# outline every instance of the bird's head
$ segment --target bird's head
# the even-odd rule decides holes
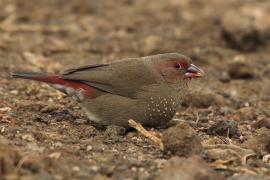
[[[188,80],[190,79],[202,77],[205,73],[199,68],[193,64],[192,63],[191,59],[186,56],[176,53],[167,53],[169,54],[164,54],[158,55],[158,60],[154,63],[156,67],[157,71],[164,79],[167,83],[175,83],[180,82],[183,80]]]

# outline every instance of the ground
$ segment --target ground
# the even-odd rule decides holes
[[[185,122],[193,128],[202,141],[203,152],[201,157],[206,163],[201,165],[225,178],[235,178],[239,175],[247,176],[251,175],[258,179],[266,179],[270,174],[269,154],[270,150],[270,48],[269,44],[270,38],[270,2],[266,0],[251,0],[247,1],[235,0],[222,1],[216,0],[167,0],[124,0],[114,1],[104,0],[100,1],[90,0],[38,0],[21,1],[17,0],[0,0],[0,147],[0,178],[13,179],[20,177],[27,179],[144,179],[166,178],[166,174],[163,170],[176,154],[164,152],[150,140],[135,130],[127,132],[113,127],[102,129],[97,128],[88,122],[85,114],[74,100],[44,84],[22,80],[10,79],[10,71],[17,70],[59,72],[68,68],[81,65],[108,62],[127,57],[136,57],[168,52],[180,52],[192,58],[194,63],[205,71],[206,77],[192,81],[185,101],[174,119],[176,123]],[[184,167],[193,167],[192,160],[182,161],[187,163]],[[222,144],[227,147],[219,146],[209,150],[209,145]],[[193,158],[195,163],[199,163],[198,158]],[[157,129],[162,133],[165,129]]]

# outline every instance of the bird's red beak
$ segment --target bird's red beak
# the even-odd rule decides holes
[[[193,64],[190,64],[189,67],[188,67],[186,72],[185,75],[186,78],[196,78],[204,76],[204,71],[197,67]]]

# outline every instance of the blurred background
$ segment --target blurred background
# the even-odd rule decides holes
[[[0,102],[0,134],[8,149],[5,153],[13,152],[14,146],[24,153],[29,154],[43,155],[61,151],[65,149],[66,157],[57,161],[59,154],[53,154],[50,162],[46,161],[40,165],[31,160],[33,167],[38,167],[38,178],[41,172],[56,174],[60,177],[93,177],[97,175],[116,178],[153,178],[159,171],[161,161],[155,160],[163,158],[160,151],[154,149],[148,141],[142,138],[137,144],[148,144],[147,152],[132,143],[135,133],[117,140],[106,132],[101,132],[92,126],[85,126],[87,119],[76,103],[46,85],[20,80],[11,80],[9,76],[11,70],[22,70],[60,72],[68,68],[88,64],[103,63],[129,57],[137,57],[169,52],[177,52],[182,53],[192,58],[194,63],[203,69],[206,73],[206,77],[193,82],[188,95],[176,118],[188,122],[196,128],[205,143],[220,143],[220,139],[216,135],[226,137],[228,128],[236,128],[229,136],[235,144],[245,144],[251,136],[268,137],[270,125],[270,22],[270,2],[266,0],[142,0],[33,0],[0,0]],[[262,147],[258,151],[258,156],[269,153],[270,142],[266,140],[255,140],[247,143],[249,148]],[[23,167],[26,175],[36,174],[28,167]],[[109,137],[114,139],[110,142],[120,141],[118,145],[108,142],[103,142]],[[135,160],[122,160],[124,155]],[[111,155],[103,159],[104,151]],[[225,172],[226,176],[232,176],[234,172]],[[12,155],[10,162],[16,161]],[[55,168],[49,169],[49,163]],[[72,153],[66,150],[72,148]],[[91,169],[85,168],[81,165],[85,165]],[[13,172],[11,167],[7,172]],[[202,119],[198,125],[198,118]],[[260,174],[270,173],[266,171]],[[119,151],[124,153],[119,155]]]

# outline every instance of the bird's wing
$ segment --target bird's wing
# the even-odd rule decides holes
[[[145,85],[152,84],[156,82],[152,72],[150,71],[148,66],[144,65],[141,61],[131,60],[126,61],[121,61],[109,64],[104,64],[90,65],[68,70],[64,72],[61,76],[61,78],[69,80],[73,80],[82,82],[101,91],[107,92],[108,93],[115,94],[127,97],[134,98],[139,90]]]
[[[88,65],[76,68],[69,69],[62,73],[61,76],[62,79],[77,81],[83,82],[84,83],[99,90],[104,91],[110,93],[114,93],[113,90],[109,81],[109,64],[96,64],[94,65]]]

